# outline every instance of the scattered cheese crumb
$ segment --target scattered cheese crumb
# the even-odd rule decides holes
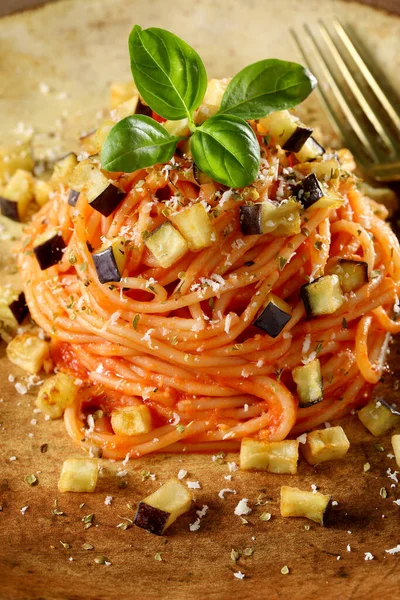
[[[247,506],[248,500],[247,498],[244,498],[239,501],[234,511],[234,514],[238,516],[245,515],[249,514],[251,512],[251,508]]]
[[[235,494],[237,493],[236,490],[231,489],[227,488],[224,488],[219,491],[218,495],[221,499],[225,499],[224,493],[231,493]],[[235,510],[235,514],[239,514],[237,513],[236,512],[236,508]]]
[[[20,511],[23,516],[27,510],[29,507],[30,506],[26,506],[22,508],[21,507]]]
[[[350,552],[351,552],[351,547],[349,543],[347,546],[347,551]]]
[[[188,488],[191,489],[200,489],[200,483],[197,481],[187,481],[186,483]]]
[[[190,532],[191,531],[198,531],[196,530],[200,529],[200,518],[197,518],[195,522],[189,525]]]
[[[17,457],[16,456],[12,456],[9,458],[9,462],[10,460],[11,462],[17,460]]]
[[[113,498],[113,497],[109,495],[105,497],[104,504],[110,506],[112,502]]]
[[[312,484],[311,487],[313,494],[317,493],[318,487],[314,484]]]
[[[367,552],[363,553],[365,554],[365,560],[368,561],[373,560],[374,558],[374,557],[371,552]]]
[[[337,506],[338,504],[338,502],[334,500],[333,502],[332,500],[332,506]]]
[[[240,571],[233,573],[234,577],[241,580],[244,579],[245,575],[245,574]]]
[[[391,549],[387,550],[385,550],[386,553],[394,555],[395,554],[400,552],[400,544],[397,545],[397,546]]]
[[[303,433],[303,434],[296,438],[296,442],[297,441],[302,444],[305,444],[307,439],[307,433]]]
[[[119,470],[116,474],[117,477],[123,477],[128,474],[128,471],[126,470],[121,470],[120,472]]]
[[[236,462],[228,462],[228,468],[230,472],[234,472],[238,470],[239,468]]]
[[[183,478],[187,475],[187,471],[183,469],[179,470],[179,471],[177,476],[179,480],[185,479]]]

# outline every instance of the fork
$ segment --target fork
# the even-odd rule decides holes
[[[319,36],[316,36],[308,25],[304,24],[304,35],[301,40],[299,36],[292,28],[291,33],[308,69],[321,75],[321,84],[317,87],[317,92],[334,128],[352,152],[360,168],[370,177],[378,181],[400,181],[400,115],[392,104],[365,62],[345,29],[335,18],[332,22],[333,36],[322,21],[317,22]],[[359,83],[360,79],[368,89],[365,95]],[[343,124],[345,119],[348,125]]]

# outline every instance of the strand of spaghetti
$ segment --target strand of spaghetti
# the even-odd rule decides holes
[[[368,334],[372,324],[373,316],[366,315],[361,318],[357,328],[355,341],[356,361],[361,373],[366,381],[373,384],[377,383],[381,376],[381,370],[379,365],[371,363],[368,353]]]
[[[331,224],[331,234],[333,235],[337,233],[345,232],[349,233],[359,240],[363,250],[364,261],[367,261],[369,273],[373,272],[375,261],[375,252],[373,243],[368,233],[360,224],[342,220],[341,221],[337,221]]]
[[[397,322],[390,318],[387,313],[387,312],[382,305],[372,310],[372,312],[383,329],[393,334],[400,333],[400,321]]]

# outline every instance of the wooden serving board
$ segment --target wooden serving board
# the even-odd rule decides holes
[[[400,544],[399,509],[400,488],[386,471],[396,469],[388,434],[378,443],[352,415],[342,423],[352,444],[346,459],[312,468],[301,461],[298,476],[229,472],[228,462],[239,462],[236,454],[213,462],[211,455],[157,456],[123,464],[102,461],[102,473],[95,494],[58,494],[57,483],[63,459],[78,452],[66,435],[62,421],[47,422],[34,411],[35,387],[24,395],[18,394],[14,384],[24,382],[24,373],[6,362],[4,345],[0,345],[0,600],[155,600],[228,599],[236,595],[244,600],[261,598],[390,599],[398,597],[398,555],[384,552]],[[300,4],[295,0],[258,3],[236,0],[226,3],[149,0],[145,2],[121,0],[68,0],[0,20],[0,138],[6,142],[33,126],[35,153],[51,148],[55,157],[76,146],[76,135],[98,123],[110,81],[129,79],[126,39],[133,22],[170,28],[197,48],[205,61],[210,76],[232,75],[244,65],[267,56],[298,60],[288,34],[288,27],[336,14],[353,24],[381,65],[398,74],[400,67],[398,47],[400,20],[357,4],[308,0]],[[123,531],[117,525],[133,518],[138,501],[181,469],[189,471],[186,480],[199,482],[193,510],[179,519],[161,539],[133,526]],[[309,491],[313,484],[339,502],[326,529],[303,519],[282,519],[279,512],[280,486],[293,485]],[[400,344],[391,346],[390,359],[394,372],[376,392],[391,401],[400,400],[398,359]],[[239,500],[246,497],[252,510],[245,525],[233,512]],[[314,98],[307,106],[309,116],[329,130]],[[204,505],[209,507],[197,532],[188,528]],[[30,488],[23,478],[34,472],[39,484]],[[85,530],[82,517],[94,513],[93,525]],[[97,556],[106,556],[112,563],[108,566],[95,563]],[[217,494],[226,487],[236,491],[223,499]],[[231,561],[231,549],[244,553],[237,562]],[[40,82],[51,88],[45,96],[40,91]],[[264,512],[272,514],[269,521],[259,520]],[[238,570],[246,576],[241,581],[233,576]],[[142,470],[156,475],[142,480]],[[83,543],[92,544],[93,550],[83,550]],[[111,506],[104,503],[106,496],[112,496]],[[128,471],[124,478],[116,475],[120,470]],[[7,246],[0,247],[3,260]],[[368,551],[374,560],[364,560]],[[289,574],[280,572],[287,565]],[[47,453],[40,451],[48,443]]]

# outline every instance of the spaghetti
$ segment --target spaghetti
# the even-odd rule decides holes
[[[399,332],[400,326],[390,315],[397,303],[400,274],[400,246],[389,226],[374,213],[374,205],[358,191],[354,177],[342,168],[337,178],[326,183],[341,200],[340,206],[311,207],[302,211],[300,233],[278,237],[270,233],[243,236],[239,216],[240,206],[268,198],[283,204],[292,194],[293,178],[302,179],[301,167],[292,156],[259,135],[262,159],[258,180],[249,188],[235,192],[211,181],[198,183],[190,156],[178,154],[168,163],[130,174],[108,173],[126,193],[124,202],[107,218],[92,208],[82,192],[75,207],[69,206],[67,189],[63,188],[38,212],[29,226],[19,264],[27,301],[33,318],[52,339],[52,358],[56,366],[80,379],[83,385],[76,401],[64,411],[67,433],[83,448],[98,447],[110,458],[138,457],[153,452],[236,451],[243,436],[278,441],[301,433],[363,405],[382,374],[389,334]],[[197,252],[188,251],[170,267],[162,269],[144,243],[148,235],[179,210],[199,202],[206,208],[215,233],[213,244]],[[299,292],[304,284],[326,274],[339,259],[363,260],[368,266],[369,280],[356,291],[345,294],[342,306],[333,313],[309,319]],[[90,252],[119,236],[127,240],[127,257],[121,281],[101,285]],[[306,408],[299,408],[291,370],[319,357],[324,384],[324,400]],[[152,430],[139,435],[124,436],[113,433],[110,419],[113,409],[144,404],[151,409]],[[291,318],[275,339],[252,325],[271,292],[292,307]],[[33,253],[34,240],[44,233],[57,230],[67,244],[60,263],[41,271]],[[97,417],[88,429],[86,416],[96,413]]]

